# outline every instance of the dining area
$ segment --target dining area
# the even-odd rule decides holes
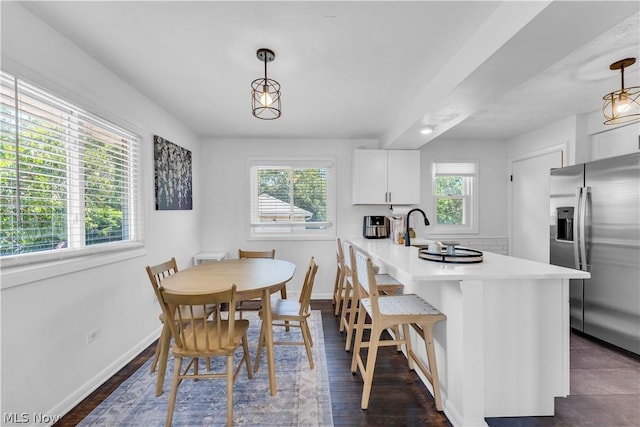
[[[369,343],[372,327],[388,339],[387,324],[378,324],[381,316],[363,310],[364,293],[370,293],[384,306],[390,295],[396,301],[415,298],[401,293],[403,285],[388,275],[380,274],[363,253],[337,238],[333,247],[345,250],[350,268],[346,268],[344,256],[326,266],[330,277],[336,272],[335,285],[341,300],[311,299],[319,267],[316,257],[311,256],[302,270],[297,262],[277,258],[275,250],[253,251],[238,250],[237,257],[195,263],[182,269],[175,258],[144,267],[160,310],[157,340],[135,358],[141,362],[118,383],[117,388],[85,414],[81,405],[59,425],[99,426],[108,425],[245,425],[266,426],[289,425],[318,426],[365,424],[390,416],[395,417],[384,422],[396,423],[399,412],[388,413],[380,405],[380,399],[388,400],[389,386],[394,396],[391,401],[402,398],[408,385],[419,395],[419,404],[406,407],[408,419],[427,416],[438,425],[448,425],[439,402],[431,397],[398,348],[409,343],[398,339],[381,341],[372,348]],[[393,381],[373,381],[374,369],[362,358],[373,353],[376,376],[393,377]],[[345,328],[349,321],[351,349],[345,351]],[[356,368],[349,371],[348,365],[356,354],[361,355]],[[344,308],[347,317],[344,323],[333,311]],[[436,376],[435,361],[430,360],[428,370]],[[436,322],[443,317],[437,314],[428,316]],[[408,323],[421,322],[418,317],[410,317]],[[374,287],[386,293],[379,299]],[[348,293],[342,288],[347,285],[352,288]],[[350,360],[348,364],[341,362],[345,356]],[[416,359],[414,368],[422,369]],[[423,323],[425,332],[431,327]],[[343,327],[333,325],[337,320]]]
[[[296,264],[275,257],[275,251],[247,251],[239,249],[237,258],[202,263],[183,269],[178,268],[175,258],[146,268],[154,292],[162,310],[159,318],[162,323],[162,330],[149,370],[156,374],[155,397],[163,396],[165,389],[165,378],[171,376],[170,393],[165,426],[172,426],[176,401],[181,382],[185,379],[195,380],[221,378],[226,379],[226,414],[216,414],[230,426],[234,424],[233,387],[239,375],[246,376],[250,384],[254,374],[259,372],[263,351],[268,375],[268,395],[274,397],[278,392],[276,370],[291,367],[277,366],[274,347],[278,345],[304,346],[309,369],[314,369],[313,341],[308,322],[311,315],[310,302],[318,264],[314,257],[310,257],[298,299],[287,299],[287,283],[291,281],[296,271]],[[259,327],[258,340],[247,339],[248,328]],[[274,340],[274,327],[281,327],[285,332],[286,339]],[[226,363],[216,365],[217,369],[211,365],[214,358],[226,359]],[[174,358],[173,374],[167,373],[170,357]],[[250,345],[255,351],[254,360],[250,360]],[[296,335],[288,333],[294,329],[300,330]],[[250,302],[257,303],[257,311],[253,306]]]

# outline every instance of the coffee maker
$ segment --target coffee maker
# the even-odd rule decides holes
[[[384,216],[365,216],[363,220],[363,237],[371,239],[378,239],[387,238],[389,235],[389,226],[387,218]]]

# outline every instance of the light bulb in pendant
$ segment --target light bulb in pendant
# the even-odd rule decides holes
[[[273,101],[269,93],[268,85],[264,85],[262,94],[260,97],[260,102],[262,106],[267,107],[272,106],[270,105],[274,102]]]
[[[616,106],[616,113],[620,114],[624,113],[628,111],[630,107],[628,98],[627,94],[624,90],[619,96],[617,105]]]

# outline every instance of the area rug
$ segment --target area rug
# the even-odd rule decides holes
[[[275,346],[277,395],[270,397],[266,352],[262,351],[262,358],[259,371],[249,380],[243,367],[234,385],[234,426],[311,426],[324,427],[333,425],[329,384],[320,311],[314,310],[309,321],[313,342],[314,369],[310,369],[304,346]],[[150,359],[86,417],[79,426],[165,426],[173,367],[173,356],[170,355],[164,385],[164,392],[160,397],[155,396],[156,373],[150,374]],[[226,426],[226,380],[220,379],[195,381],[186,379],[179,386],[173,420],[173,426]],[[252,366],[255,362],[255,356],[261,322],[256,313],[248,312],[243,316],[251,321],[248,336]],[[274,327],[274,340],[301,340],[299,328],[292,328],[288,333],[281,327]],[[212,361],[212,369],[225,371],[223,359]],[[242,352],[238,350],[235,355],[237,364]],[[203,360],[201,370],[206,370]]]

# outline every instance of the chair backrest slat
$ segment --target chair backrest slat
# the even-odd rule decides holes
[[[337,238],[336,253],[336,254],[338,265],[342,265],[345,261],[344,256],[344,251],[342,242],[340,238]]]
[[[318,265],[314,257],[312,257],[308,266],[299,300],[300,304],[300,315],[306,315],[310,310],[310,303],[315,277],[318,267]]]
[[[243,258],[269,258],[274,259],[275,257],[275,249],[274,249],[267,251],[248,251],[239,249],[238,252],[238,258],[242,259]]]
[[[354,286],[358,293],[358,298],[363,298],[367,297],[371,300],[372,311],[375,316],[379,314],[378,300],[379,296],[379,292],[371,259],[362,252],[357,250],[352,247],[350,252],[353,266]]]
[[[175,293],[167,290],[160,286],[159,291],[161,304],[168,318],[177,318],[176,322],[168,322],[177,347],[188,351],[218,351],[235,346],[234,338],[235,332],[235,317],[236,287],[234,283],[230,288],[220,291],[202,294],[191,295]],[[208,307],[217,306],[224,303],[228,304],[229,310],[228,319],[221,319],[219,308],[214,311],[210,320],[202,313],[207,313]],[[211,328],[216,328],[216,343],[210,342]],[[224,333],[222,328],[226,328],[226,334]],[[204,332],[199,334],[198,330]]]
[[[361,251],[355,251],[355,267],[354,269],[356,272],[359,284],[364,288],[369,296],[372,292],[372,289],[367,272],[367,264],[366,262],[367,258]]]
[[[163,279],[173,274],[178,272],[177,262],[173,256],[171,259],[160,264],[153,266],[147,266],[146,269],[155,294],[159,302],[160,301],[159,288],[161,285]]]
[[[349,255],[351,246],[347,241],[343,242],[343,258],[345,267],[349,270],[349,273],[351,270],[351,260]]]

